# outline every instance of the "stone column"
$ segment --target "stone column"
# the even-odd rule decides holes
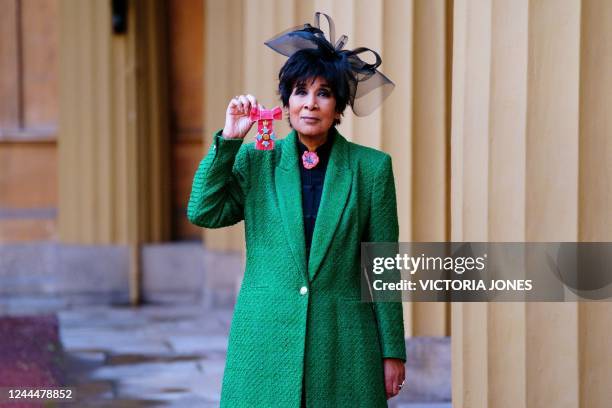
[[[240,0],[219,1],[213,0],[205,0],[204,13],[204,113],[204,152],[207,152],[212,140],[213,133],[224,126],[226,108],[231,98],[246,91],[244,87],[244,32],[244,2]],[[217,230],[203,230],[203,239],[207,248],[215,250],[230,251],[241,251],[244,247],[244,241],[243,222],[234,226]]]
[[[140,243],[170,239],[169,182],[166,77],[166,45],[164,1],[133,0],[128,2],[127,33],[113,34],[111,22],[111,1],[84,2],[77,0],[62,0],[60,4],[61,34],[59,169],[59,232],[62,241],[87,244],[128,244],[132,254],[131,298],[135,303],[139,298],[139,247]]]
[[[453,24],[452,179],[451,208],[453,241],[565,241],[610,240],[612,196],[606,182],[612,175],[609,164],[610,146],[605,135],[612,134],[612,126],[603,106],[610,105],[612,46],[610,24],[612,7],[608,2],[552,1],[455,0]],[[612,353],[604,344],[610,335],[610,304],[535,303],[469,303],[452,305],[453,407],[605,407],[611,399]]]
[[[434,1],[416,0],[414,4],[413,74],[412,113],[412,187],[413,205],[410,217],[412,228],[411,240],[418,242],[440,242],[449,240],[450,228],[450,177],[449,159],[450,147],[450,95],[451,49],[450,36],[452,27],[449,23],[449,17],[452,12],[451,2],[442,0]],[[407,305],[412,309],[413,321],[412,327],[414,335],[437,336],[445,336],[450,334],[450,309],[447,303],[415,302]],[[405,95],[399,94],[402,100],[408,99]],[[398,128],[399,138],[402,132]]]
[[[580,53],[579,130],[578,216],[580,221],[578,227],[578,236],[580,241],[612,241],[612,136],[612,74],[612,3],[606,0],[589,0],[581,3]],[[612,324],[612,306],[608,303],[583,303],[578,305],[578,344],[580,345],[578,367],[580,373],[579,394],[580,407],[602,408],[609,405],[612,400],[612,353],[609,348]]]

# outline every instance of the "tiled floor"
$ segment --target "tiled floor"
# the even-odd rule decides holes
[[[152,406],[209,407],[218,406],[231,312],[227,311],[206,311],[198,306],[147,306],[139,308],[92,307],[59,313],[61,341],[70,360],[71,380],[76,388],[77,395],[88,405],[106,401],[112,406],[131,407]]]
[[[66,357],[65,367],[68,372],[70,384],[76,388],[77,403],[62,405],[84,407],[218,407],[227,341],[232,314],[230,309],[209,310],[197,305],[160,305],[136,308],[100,306],[82,306],[68,310],[58,311],[60,338]],[[389,406],[393,408],[452,408],[450,403],[441,404],[409,403],[400,396],[389,401]]]

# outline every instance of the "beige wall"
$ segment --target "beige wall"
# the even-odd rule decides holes
[[[455,0],[453,56],[451,237],[455,241],[611,241],[612,193],[609,181],[612,177],[612,123],[604,107],[612,107],[612,27],[612,3],[605,1],[550,0],[538,1]],[[608,303],[575,303],[452,304],[453,407],[608,407],[612,398],[612,353],[605,343],[612,333],[612,309]]]

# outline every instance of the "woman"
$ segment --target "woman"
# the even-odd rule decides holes
[[[279,73],[279,92],[293,130],[271,150],[254,150],[253,143],[243,144],[243,139],[254,123],[248,118],[252,109],[261,107],[253,95],[239,95],[229,102],[224,129],[215,134],[213,144],[197,170],[188,207],[188,217],[193,224],[216,229],[245,220],[246,268],[231,327],[221,400],[221,406],[242,407],[383,407],[387,399],[397,394],[404,380],[405,347],[401,303],[367,303],[360,300],[360,242],[397,242],[398,230],[394,183],[390,155],[349,142],[335,128],[348,104],[358,113],[370,111],[380,103],[386,92],[367,92],[364,99],[358,98],[364,84],[374,91],[380,91],[392,83],[376,70],[377,64],[364,64],[356,55],[364,50],[343,51],[345,36],[334,46],[326,39],[319,28],[317,12],[314,27],[308,25],[275,38],[266,44],[290,57]],[[333,43],[333,22],[326,16],[330,25],[330,38]]]

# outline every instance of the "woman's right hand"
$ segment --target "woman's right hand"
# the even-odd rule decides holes
[[[227,108],[225,126],[222,133],[223,137],[227,139],[232,139],[236,138],[243,139],[256,121],[251,121],[250,116],[251,108],[258,106],[256,98],[251,95],[240,95],[233,98],[230,102]]]

